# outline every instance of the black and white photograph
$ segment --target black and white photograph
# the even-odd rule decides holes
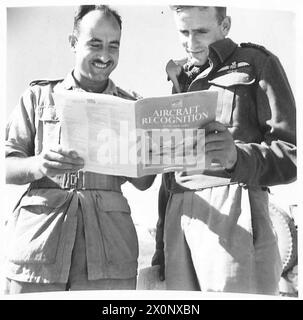
[[[6,299],[75,299],[101,298],[146,299],[279,299],[299,300],[302,296],[299,283],[300,251],[301,160],[297,153],[301,140],[299,132],[302,96],[298,75],[301,45],[298,40],[302,33],[299,22],[302,6],[296,1],[274,2],[202,1],[111,2],[65,1],[56,2],[6,1],[1,6],[1,15],[4,19],[4,30],[1,34],[4,96],[2,107],[3,155],[1,195],[3,209],[0,218],[0,296]]]

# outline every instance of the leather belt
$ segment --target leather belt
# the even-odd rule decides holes
[[[65,189],[72,190],[70,189],[81,190],[101,190],[121,192],[121,185],[124,181],[123,182],[123,177],[98,174],[91,172],[87,172],[79,171],[76,173],[71,173],[65,174],[61,176],[57,176],[53,178],[44,177],[31,183],[30,186],[31,189],[38,189],[42,188],[51,189]]]
[[[194,192],[201,191],[205,189],[224,186],[235,184],[240,184],[236,182],[231,182],[222,184],[215,185],[211,185],[205,186],[198,188],[192,188],[194,189],[183,187],[177,184],[171,188],[168,189],[168,192],[173,194],[177,193]]]
[[[177,193],[192,192],[201,191],[208,188],[218,187],[230,185],[235,184],[240,184],[237,182],[231,181],[229,180],[223,181],[216,183],[209,183],[204,184],[201,186],[199,186],[191,188],[184,186],[183,186],[179,184],[173,179],[169,185],[168,190],[171,193]]]

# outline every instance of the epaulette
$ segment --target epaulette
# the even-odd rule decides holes
[[[29,85],[32,86],[37,85],[44,86],[52,83],[56,83],[61,81],[64,79],[44,79],[42,80],[35,80],[31,81]]]
[[[131,90],[127,90],[127,91],[124,90],[119,87],[117,87],[117,89],[119,97],[126,98],[124,99],[137,100],[144,98],[135,92]]]
[[[246,42],[248,43],[242,43],[239,45],[243,48],[252,48],[260,50],[268,55],[271,55],[271,52],[264,47],[264,46],[252,43],[250,42]]]

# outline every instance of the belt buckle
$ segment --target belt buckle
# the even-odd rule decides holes
[[[70,189],[83,190],[85,189],[84,182],[84,175],[82,171],[79,171],[75,173],[70,173],[69,176],[69,181],[68,186]]]
[[[78,187],[78,181],[79,177],[78,176],[78,172],[76,173],[70,173],[70,182],[69,184],[71,189],[77,189]]]

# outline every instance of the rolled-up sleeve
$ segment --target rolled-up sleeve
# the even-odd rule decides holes
[[[32,90],[28,89],[24,93],[21,97],[18,104],[13,111],[10,116],[6,128],[5,156],[18,156],[25,157],[29,156],[34,155],[35,119],[35,101],[36,97]]]
[[[295,180],[297,172],[296,165],[296,111],[295,102],[286,74],[277,57],[270,55],[267,59],[261,70],[260,77],[256,91],[256,97],[257,115],[259,127],[264,140],[260,143],[236,143],[238,156],[237,164],[232,174],[232,180],[252,185],[257,185],[268,186],[289,183]]]

